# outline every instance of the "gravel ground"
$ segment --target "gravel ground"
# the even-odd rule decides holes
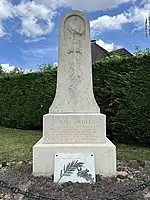
[[[39,194],[50,198],[51,197],[61,200],[100,200],[107,199],[104,197],[114,197],[117,193],[117,195],[121,194],[127,190],[132,188],[134,189],[137,185],[146,181],[150,180],[150,161],[139,161],[133,160],[129,162],[122,162],[118,161],[117,166],[117,178],[104,178],[99,175],[96,176],[97,181],[94,185],[86,184],[74,183],[74,184],[70,182],[62,184],[63,185],[58,185],[53,182],[53,176],[49,178],[40,177],[36,177],[32,176],[32,162],[23,163],[25,162],[14,163],[8,164],[10,166],[1,167],[0,172],[0,180],[10,184],[11,186],[20,188],[25,191],[29,191],[37,195]],[[150,186],[145,189],[145,190],[137,192],[130,196],[121,197],[117,198],[119,200],[124,200],[128,199],[137,200],[150,200]],[[0,200],[29,200],[34,198],[27,198],[22,195],[18,194],[14,194],[6,189],[0,188]],[[116,198],[111,198],[115,200]]]

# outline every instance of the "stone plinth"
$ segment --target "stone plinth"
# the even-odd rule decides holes
[[[94,153],[95,158],[96,174],[98,174],[102,175],[106,177],[116,176],[116,148],[114,144],[112,144],[107,138],[105,143],[97,144],[43,144],[43,138],[34,146],[33,151],[33,174],[36,176],[48,176],[53,175],[54,171],[54,157],[55,153],[61,152],[62,153],[83,153],[85,152]]]

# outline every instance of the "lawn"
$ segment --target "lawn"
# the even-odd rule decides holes
[[[28,131],[15,129],[1,128],[0,126],[0,161],[17,161],[28,160],[32,158],[32,147],[41,137],[41,133],[37,131]]]
[[[27,131],[23,130],[13,129],[4,128],[0,127],[0,162],[5,161],[14,161],[31,160],[32,158],[32,148],[35,143],[41,138],[41,132],[39,131]],[[117,159],[122,160],[130,160],[135,159],[146,160],[150,160],[150,148],[145,148],[121,144],[117,144]]]

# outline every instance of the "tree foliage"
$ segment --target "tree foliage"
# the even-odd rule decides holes
[[[47,63],[49,64],[44,64],[38,65],[40,71],[43,72],[47,72],[52,71],[57,69],[57,65],[55,65],[52,63]]]
[[[3,73],[3,70],[1,64],[0,66],[0,75],[4,74]]]
[[[0,66],[0,75],[3,76],[11,74],[24,74],[24,70],[17,67],[16,67],[13,69],[9,71],[3,69],[1,65]]]

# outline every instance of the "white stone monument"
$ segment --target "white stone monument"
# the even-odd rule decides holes
[[[100,113],[100,109],[95,100],[93,92],[92,69],[90,35],[90,27],[88,19],[82,12],[77,11],[73,11],[66,14],[61,21],[60,25],[59,52],[59,60],[57,74],[57,86],[55,98],[49,110],[49,113],[43,116],[43,136],[37,144],[33,148],[33,174],[36,176],[42,175],[43,176],[48,176],[54,174],[54,161],[55,153],[94,153],[95,159],[96,173],[107,177],[116,175],[116,146],[110,142],[106,136],[106,116]]]

